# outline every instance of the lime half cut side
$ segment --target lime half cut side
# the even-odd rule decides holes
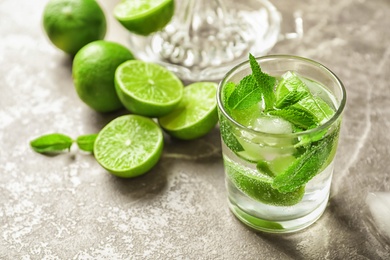
[[[173,110],[178,105],[182,98],[183,94],[183,84],[177,76],[167,69],[157,64],[136,60],[128,60],[117,67],[115,74],[115,85],[118,96],[122,103],[127,109],[135,114],[151,117],[159,117],[167,114]]]
[[[150,170],[160,159],[163,147],[163,136],[162,131],[158,125],[151,119],[142,116],[134,115],[124,115],[113,120],[104,127],[99,133],[94,145],[94,154],[96,159],[101,166],[114,175],[121,177],[128,178],[138,176],[143,174]]]
[[[212,82],[198,82],[189,85],[184,88],[184,93],[183,98],[177,107],[170,113],[165,116],[159,118],[159,123],[164,130],[170,135],[179,139],[190,140],[203,136],[209,132],[214,128],[218,121],[216,98],[216,94],[217,84]]]
[[[174,0],[123,0],[114,8],[114,17],[127,29],[131,32],[137,34],[146,36],[150,34],[158,31],[165,27],[169,23],[173,16],[174,12]]]

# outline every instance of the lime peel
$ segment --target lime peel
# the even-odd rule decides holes
[[[182,99],[178,106],[170,113],[165,116],[159,118],[158,121],[161,127],[170,135],[179,139],[190,140],[203,136],[212,130],[218,122],[217,105],[215,97],[216,94],[217,84],[212,82],[198,82],[188,85],[184,90],[184,94]]]
[[[174,12],[174,0],[146,0],[142,1],[126,0],[120,3],[115,7],[114,12],[114,17],[127,29],[131,32],[137,34],[145,36],[158,31],[165,27],[169,23],[173,16]]]

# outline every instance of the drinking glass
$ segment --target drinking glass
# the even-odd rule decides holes
[[[287,71],[294,71],[304,79],[313,95],[320,98],[335,109],[335,113],[329,120],[318,127],[300,132],[288,133],[273,133],[260,131],[243,125],[236,121],[225,106],[224,97],[224,91],[229,82],[237,83],[247,75],[251,74],[251,68],[248,61],[243,62],[229,71],[219,84],[217,96],[226,184],[229,206],[234,215],[245,224],[257,230],[275,233],[286,233],[300,230],[314,223],[323,213],[328,202],[341,122],[342,114],[346,101],[346,93],[343,84],[333,72],[319,63],[305,58],[286,55],[272,55],[256,58],[263,72],[275,77],[279,77]],[[278,173],[284,173],[287,169],[297,175],[289,176],[284,185],[291,185],[296,181],[307,177],[305,171],[311,171],[314,176],[306,183],[291,191],[280,191],[273,186],[274,176],[270,177],[264,165],[268,166]]]

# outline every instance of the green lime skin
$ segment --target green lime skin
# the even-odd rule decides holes
[[[105,15],[102,9],[95,0],[50,0],[46,5],[43,14],[43,28],[51,42],[58,48],[72,56],[73,56],[84,46],[92,41],[104,39],[107,25]]]
[[[153,5],[145,0],[145,6],[143,10],[135,10],[129,7],[133,4],[128,4],[125,0],[117,5],[114,10],[114,16],[126,29],[135,34],[143,36],[147,36],[164,28],[171,20],[174,14],[175,7],[174,0],[166,0],[164,1],[159,1],[159,4],[149,8],[147,7]],[[153,2],[153,0],[149,0],[149,2]]]
[[[132,52],[125,47],[117,43],[103,40],[99,40],[90,43],[83,47],[76,55],[73,60],[72,73],[75,88],[77,93],[81,100],[91,108],[99,112],[109,112],[117,110],[123,107],[123,106],[116,93],[114,79],[116,68],[125,61],[134,59]]]
[[[189,85],[184,88],[184,94],[182,99],[178,106],[170,113],[158,119],[159,124],[169,135],[181,140],[191,140],[199,138],[209,133],[216,125],[218,121],[218,117],[217,106],[215,97],[216,93],[217,84],[210,82],[197,82]]]

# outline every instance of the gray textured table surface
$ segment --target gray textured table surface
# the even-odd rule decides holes
[[[304,231],[289,235],[273,235],[253,232],[238,222],[227,208],[218,128],[199,141],[185,142],[167,140],[162,160],[151,172],[137,179],[125,180],[110,175],[99,166],[91,155],[76,150],[54,157],[41,156],[29,149],[29,141],[38,135],[56,131],[74,136],[98,131],[101,127],[114,118],[117,114],[103,115],[93,112],[79,100],[74,90],[71,75],[71,60],[49,43],[42,30],[41,16],[46,0],[1,0],[0,5],[0,209],[0,259],[390,259],[389,203],[390,181],[389,167],[390,149],[390,17],[390,0],[313,0],[293,1],[274,1],[283,14],[292,9],[302,9],[305,35],[301,40],[284,41],[277,44],[271,52],[295,54],[318,60],[333,70],[345,84],[348,96],[330,200],[326,213],[313,225]],[[107,39],[126,44],[126,32],[113,18],[111,14],[116,1],[99,0],[107,14],[109,25]]]

